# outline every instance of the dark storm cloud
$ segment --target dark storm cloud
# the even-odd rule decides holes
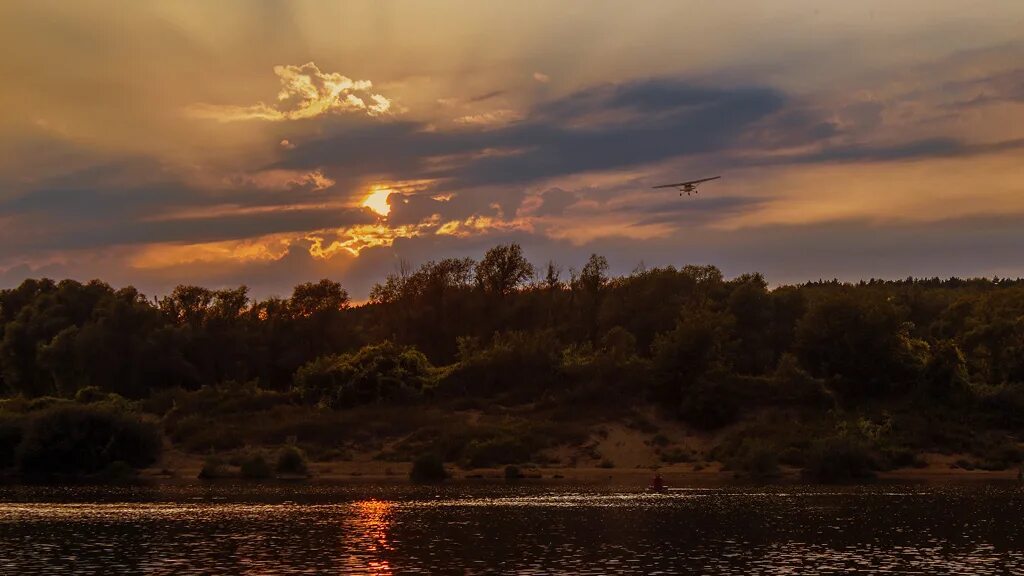
[[[15,215],[39,214],[52,218],[70,218],[71,222],[152,214],[164,209],[185,206],[205,205],[208,198],[196,191],[180,185],[168,184],[122,189],[109,188],[100,183],[100,188],[87,187],[38,189],[0,204],[0,212]]]
[[[842,128],[830,117],[830,111],[815,108],[805,103],[791,103],[786,109],[755,124],[744,136],[744,142],[754,149],[765,150],[795,146],[804,146],[808,144],[824,141],[843,134]]]
[[[198,208],[233,203],[248,207],[290,206],[303,201],[323,201],[327,196],[326,192],[315,188],[312,181],[297,173],[291,182],[270,187],[258,185],[259,174],[239,174],[224,178],[220,189],[211,190],[189,183],[158,163],[145,158],[129,158],[111,162],[100,163],[41,180],[28,191],[0,201],[0,215],[44,214],[50,217],[67,217],[72,221],[137,216],[158,216],[167,210],[185,208]],[[350,185],[352,180],[338,180],[338,187]]]
[[[132,158],[113,162],[100,163],[46,179],[30,190],[0,201],[0,217],[11,217],[10,224],[0,232],[0,257],[36,250],[89,249],[107,246],[167,242],[189,243],[250,238],[268,234],[292,232],[296,233],[374,222],[375,216],[364,209],[343,209],[323,204],[338,199],[335,190],[316,190],[312,183],[297,175],[295,182],[277,183],[275,188],[259,187],[258,176],[244,175],[224,179],[224,189],[209,190],[176,178],[161,166],[147,159]],[[214,211],[206,215],[196,215],[208,210]]]
[[[277,167],[312,169],[321,166],[356,169],[405,177],[447,178],[449,188],[460,189],[472,186],[526,184],[546,178],[588,171],[632,167],[686,154],[700,154],[730,149],[753,124],[783,109],[787,100],[783,93],[768,88],[705,88],[667,80],[651,80],[620,86],[599,86],[541,105],[523,121],[500,128],[455,131],[427,130],[425,125],[403,122],[350,127],[345,132],[295,147]],[[435,169],[425,160],[431,157],[478,153],[486,149],[509,150],[517,153],[476,157],[452,168]],[[633,112],[637,115],[616,122],[605,122],[598,118],[578,126],[568,121],[615,111]]]
[[[332,210],[316,209],[306,209],[200,218],[188,218],[169,220],[131,223],[118,230],[93,229],[76,235],[74,240],[81,244],[99,246],[110,244],[140,244],[164,242],[207,242],[251,238],[269,234],[292,232],[299,233],[329,228],[372,223],[376,217],[363,209]]]
[[[780,92],[767,88],[758,87],[716,88],[701,86],[674,79],[652,78],[624,84],[611,84],[601,85],[582,90],[538,107],[532,117],[553,120],[575,118],[618,110],[629,110],[646,116],[666,112],[678,112],[684,110],[698,110],[708,106],[728,105],[746,108],[752,105],[775,109],[787,100]]]
[[[540,196],[542,203],[540,207],[533,213],[538,216],[557,216],[562,214],[569,207],[576,203],[580,199],[577,193],[557,188],[551,188],[541,193]]]
[[[396,178],[441,178],[438,189],[458,190],[489,186],[526,186],[544,179],[593,171],[631,168],[674,158],[711,154],[708,166],[754,166],[823,162],[884,161],[976,155],[1020,148],[1024,142],[1016,140],[979,145],[955,138],[929,138],[893,144],[873,144],[861,137],[879,126],[885,106],[875,102],[854,102],[835,110],[823,109],[764,87],[710,88],[674,80],[654,79],[619,85],[602,85],[538,105],[524,120],[500,128],[444,130],[413,122],[345,124],[344,131],[297,146],[276,167],[310,169],[325,166],[331,176],[355,169]],[[811,147],[812,151],[793,155],[756,156],[788,147]],[[429,160],[440,157],[457,158],[440,169]],[[498,154],[480,154],[486,150],[505,151]]]
[[[1024,102],[1024,67],[993,75],[970,80],[946,83],[943,87],[943,91],[956,94],[965,94],[963,98],[952,103],[951,107],[957,109],[963,109],[1001,102]]]
[[[392,208],[387,221],[393,225],[404,225],[415,224],[429,218],[434,214],[438,214],[448,209],[448,203],[422,194],[407,194],[395,192],[389,196],[388,203]]]
[[[967,157],[1013,150],[1024,149],[1024,139],[1015,139],[989,143],[970,143],[956,138],[929,138],[896,145],[882,145],[860,144],[828,146],[811,153],[764,159],[747,159],[742,162],[747,165],[772,165],[806,163],[841,162],[876,162],[938,158]]]
[[[424,194],[414,194],[394,193],[390,195],[388,201],[391,207],[391,211],[386,221],[393,226],[407,225],[419,223],[436,215],[442,217],[444,221],[463,220],[472,216],[484,214],[506,220],[512,219],[524,197],[524,192],[518,188],[504,187],[485,191],[484,193],[462,193],[441,199]]]
[[[249,238],[273,233],[298,232],[372,222],[374,217],[365,210],[295,206],[296,202],[329,199],[324,193],[299,184],[284,190],[270,190],[242,187],[213,193],[179,180],[158,181],[148,185],[137,181],[171,177],[158,166],[145,160],[126,160],[89,167],[47,180],[41,187],[0,202],[0,216],[12,217],[4,232],[0,256],[9,256],[28,251],[101,248],[106,246],[163,242],[200,242]],[[220,205],[233,206],[220,213],[201,217],[193,215],[171,216],[177,211],[202,210]]]
[[[24,240],[8,241],[0,251],[0,255],[24,249],[75,249],[98,248],[106,246],[171,242],[194,243],[244,239],[279,233],[303,233],[316,230],[372,223],[376,217],[365,209],[329,209],[311,208],[195,218],[180,218],[163,220],[127,219],[114,222],[108,220],[69,222],[59,225],[38,216],[25,218],[23,225],[27,228],[41,230],[42,234],[25,233]]]
[[[641,218],[632,225],[636,226],[672,223],[683,225],[693,225],[702,224],[732,214],[737,214],[764,204],[766,200],[762,198],[733,196],[715,196],[701,198],[701,202],[668,202],[640,205],[625,210],[638,215]]]
[[[495,90],[470,98],[467,102],[473,103],[477,103],[489,100],[503,95],[507,92],[504,90]]]

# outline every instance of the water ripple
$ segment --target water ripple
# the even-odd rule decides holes
[[[35,574],[437,574],[638,574],[1003,574],[1024,572],[1024,547],[1018,522],[1024,512],[1024,497],[1016,486],[913,487],[705,489],[660,494],[526,486],[455,486],[424,488],[405,486],[243,485],[108,489],[72,488],[7,488],[0,491],[0,573]]]

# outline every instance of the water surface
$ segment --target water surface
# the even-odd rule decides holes
[[[121,488],[55,488],[21,487],[0,489],[0,573],[9,574],[613,574],[699,573],[704,574],[1024,574],[1024,493],[1014,484],[940,487],[879,486],[844,488],[795,487],[701,489],[657,495],[611,489],[502,484],[431,487],[350,485],[215,485]]]

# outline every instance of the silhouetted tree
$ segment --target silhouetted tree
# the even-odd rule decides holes
[[[521,247],[517,244],[498,245],[489,250],[475,268],[475,275],[477,284],[485,293],[504,296],[521,286],[534,275],[534,268],[523,256]]]

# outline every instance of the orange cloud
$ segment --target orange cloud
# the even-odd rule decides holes
[[[496,110],[462,116],[455,119],[454,123],[470,126],[495,126],[512,123],[523,119],[524,113],[510,109],[499,109]]]
[[[255,239],[189,244],[167,244],[149,245],[136,252],[128,261],[129,266],[138,269],[158,269],[190,264],[213,263],[238,263],[262,261],[275,261],[281,259],[287,252],[293,241],[290,237],[282,235],[274,235]]]
[[[524,220],[508,221],[498,220],[489,216],[475,215],[463,220],[456,220],[445,222],[436,230],[436,234],[458,237],[466,237],[486,233],[499,231],[504,232],[517,230],[526,231],[533,231],[532,223]]]
[[[187,108],[186,113],[191,117],[226,122],[252,120],[277,121],[307,119],[329,113],[358,112],[371,116],[378,116],[389,113],[392,107],[391,100],[380,94],[371,92],[372,84],[369,80],[353,80],[340,74],[322,72],[315,63],[309,62],[300,66],[290,65],[274,67],[274,72],[278,77],[282,86],[277,96],[277,103],[271,105],[263,102],[245,106],[198,103]]]
[[[390,246],[397,238],[410,238],[420,236],[428,233],[430,229],[436,227],[438,219],[432,218],[418,224],[393,227],[381,223],[355,226],[337,231],[338,238],[328,243],[323,232],[306,236],[306,240],[312,242],[308,252],[315,258],[327,259],[342,251],[357,257],[363,249],[382,246]]]

